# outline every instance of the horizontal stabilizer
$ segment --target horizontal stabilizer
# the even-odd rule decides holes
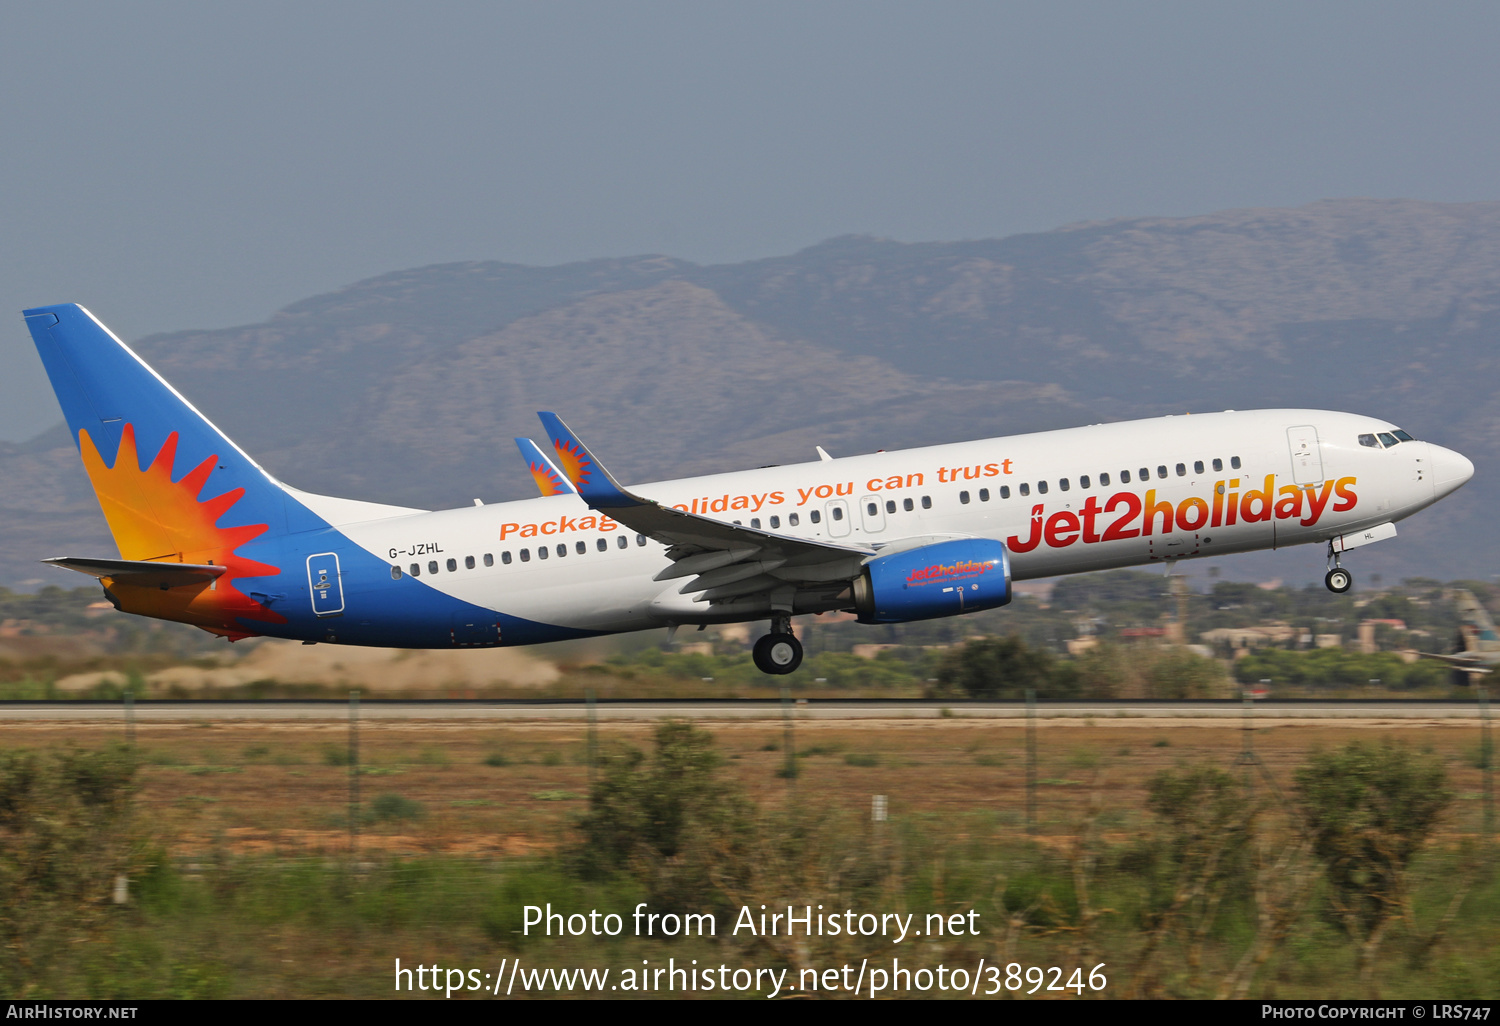
[[[227,568],[221,565],[176,563],[85,557],[55,557],[41,561],[101,579],[110,578],[116,583],[139,587],[167,588],[206,584],[223,574]]]

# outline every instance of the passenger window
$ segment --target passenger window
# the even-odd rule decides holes
[[[528,562],[531,557],[529,549],[525,548],[519,550],[519,557],[522,562]]]
[[[1131,480],[1131,474],[1129,470],[1122,470],[1120,473],[1120,477],[1122,484],[1128,484]]]
[[[617,547],[621,549],[625,549],[628,547],[629,541],[625,535],[619,535],[617,541]]]
[[[780,528],[780,517],[775,515],[771,516],[769,521],[771,529],[775,530]]]
[[[474,569],[476,564],[475,558],[471,555],[465,557],[465,569]]]
[[[1175,466],[1176,475],[1180,477],[1186,476],[1186,467],[1184,463],[1180,463]]]
[[[577,554],[586,554],[587,550],[587,545],[585,541],[580,540],[575,543],[575,550]]]
[[[817,524],[821,522],[821,512],[815,509],[810,511],[810,523]]]
[[[1395,429],[1392,433],[1397,439],[1403,442],[1411,441],[1415,440],[1413,436],[1401,429]]]
[[[485,567],[493,567],[494,563],[494,558],[492,553],[485,553],[483,557],[483,563]]]
[[[1080,477],[1080,489],[1086,490],[1090,488],[1090,478],[1087,474]]]
[[[836,521],[841,521],[844,517],[844,512],[842,506],[833,506],[831,510],[832,519]]]
[[[1065,478],[1059,480],[1059,487],[1061,491],[1068,491],[1070,487],[1069,479]]]
[[[1393,447],[1399,443],[1393,435],[1385,432],[1379,432],[1379,438],[1385,447],[1389,448]]]
[[[1205,466],[1203,461],[1199,460],[1194,462],[1194,474],[1203,474],[1205,471]]]
[[[914,504],[912,499],[908,497],[904,499],[902,504],[904,511],[912,512],[914,508]]]
[[[971,500],[970,492],[966,490],[959,492],[959,497],[961,504],[969,504]]]
[[[1019,496],[1025,497],[1030,495],[1030,487],[1029,483],[1023,483],[1018,486]]]
[[[411,576],[416,577],[420,577],[420,564],[414,563],[409,565],[409,571]]]
[[[750,526],[754,529],[760,529],[761,523],[759,518],[752,518],[750,522]]]
[[[1212,462],[1212,466],[1215,473],[1222,472],[1223,468],[1223,462],[1221,458],[1215,458]]]
[[[512,564],[512,556],[510,550],[502,551],[501,558],[501,562],[506,565]]]
[[[606,538],[601,537],[596,540],[596,547],[599,552],[606,552],[608,548],[608,543]]]
[[[1142,482],[1148,481],[1150,476],[1149,472],[1149,468],[1143,467],[1138,470],[1138,480]]]
[[[439,571],[439,565],[437,561],[433,560],[434,561],[429,561],[428,570],[430,574],[437,574]]]
[[[1037,488],[1038,494],[1047,495],[1049,488],[1048,483],[1044,480],[1037,483]]]
[[[1108,487],[1110,484],[1110,475],[1106,472],[1099,474],[1099,480],[1101,487]]]
[[[990,492],[988,488],[981,488],[979,491],[979,498],[981,502],[987,502],[991,500]]]
[[[537,553],[538,559],[544,560],[549,558],[550,553],[546,546],[539,546]]]
[[[1008,499],[1010,496],[1010,490],[1009,486],[1001,486],[999,490],[1000,499]]]
[[[455,558],[448,558],[446,561],[446,567],[449,572],[456,572],[457,568],[457,562]]]
[[[879,505],[875,502],[867,503],[867,515],[873,517],[878,515],[879,511]]]
[[[1165,479],[1168,475],[1168,468],[1164,465],[1159,465],[1157,469],[1157,475],[1159,479]]]
[[[799,526],[800,519],[797,513],[794,512],[788,515],[788,525],[794,527]]]
[[[566,543],[557,543],[556,548],[557,556],[560,558],[565,557],[568,553],[568,551]]]
[[[896,512],[897,508],[896,504],[894,500],[887,500],[885,504],[887,514],[893,514]]]
[[[643,534],[636,534],[636,545],[642,547],[646,545],[647,539]]]
[[[399,581],[403,575],[401,568],[397,565],[393,565],[391,568],[391,579]]]
[[[923,509],[928,509],[932,508],[932,501],[930,496],[921,496],[921,504]]]
[[[1237,456],[1231,457],[1231,468],[1236,470],[1241,469],[1241,458]]]

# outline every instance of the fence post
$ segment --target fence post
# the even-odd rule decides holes
[[[1482,770],[1483,825],[1482,832],[1485,843],[1489,843],[1494,837],[1494,808],[1493,777],[1495,757],[1491,734],[1490,713],[1487,688],[1478,684],[1477,689],[1480,710],[1481,728],[1480,754]]]
[[[1029,688],[1025,690],[1026,711],[1026,829],[1028,834],[1035,834],[1037,830],[1036,814],[1037,762],[1036,727],[1036,694],[1034,689]]]
[[[780,690],[784,724],[784,740],[783,745],[785,756],[783,774],[788,781],[788,786],[792,787],[798,772],[797,768],[794,739],[793,711],[788,687],[783,686]]]
[[[123,694],[126,740],[128,746],[135,748],[135,729],[133,711],[133,691],[127,688]]]
[[[359,782],[359,749],[358,726],[359,691],[355,689],[349,692],[349,726],[348,749],[349,779],[349,824],[351,857],[357,853],[359,837],[359,807],[360,803]]]
[[[597,754],[597,718],[596,695],[593,689],[586,689],[585,693],[587,708],[587,731],[586,754],[589,786],[591,791],[595,782]]]

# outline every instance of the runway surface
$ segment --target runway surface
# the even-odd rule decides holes
[[[1360,721],[1378,722],[1475,720],[1481,715],[1476,702],[1420,701],[1309,701],[1257,701],[1248,714],[1259,722],[1295,722]],[[483,721],[512,722],[585,720],[590,712],[583,701],[407,701],[373,700],[359,703],[360,720]],[[792,702],[789,710],[799,720],[950,720],[1022,721],[1028,714],[1022,703],[811,699]],[[242,702],[142,701],[134,704],[132,714],[137,722],[347,720],[351,709],[346,701],[307,700]],[[1136,722],[1239,721],[1247,712],[1238,701],[1196,702],[1113,701],[1099,702],[1038,703],[1035,716],[1044,721],[1108,721],[1109,725],[1126,726]],[[788,710],[780,702],[761,700],[625,700],[599,702],[595,707],[599,721],[646,721],[673,718],[696,720],[780,720]],[[43,721],[96,722],[124,719],[122,703],[66,702],[0,702],[0,724]]]

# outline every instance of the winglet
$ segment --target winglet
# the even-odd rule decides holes
[[[631,494],[621,487],[574,433],[553,413],[544,411],[537,413],[555,450],[557,465],[591,508],[605,508],[634,506],[649,502]]]
[[[569,482],[535,442],[528,438],[519,438],[514,439],[542,497],[563,494],[577,494],[577,489]]]

